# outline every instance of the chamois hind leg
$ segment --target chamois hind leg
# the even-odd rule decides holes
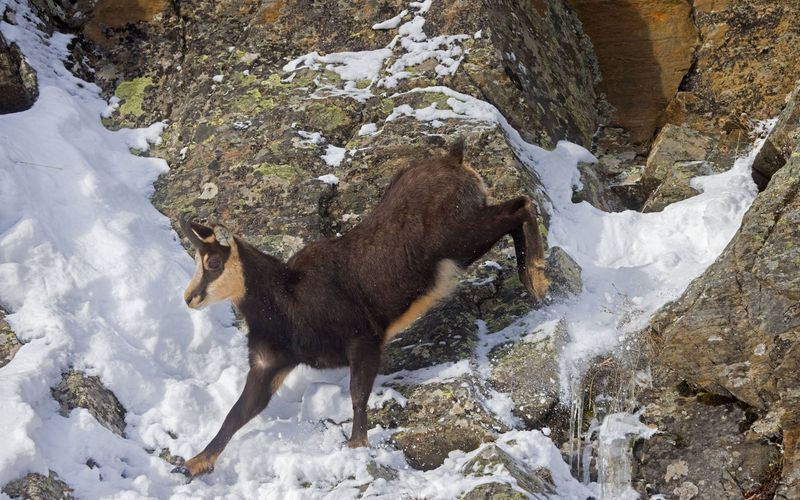
[[[190,478],[212,471],[217,459],[235,433],[255,416],[265,409],[273,395],[281,385],[286,375],[293,369],[294,365],[288,364],[264,363],[259,360],[251,361],[251,368],[248,373],[244,389],[239,398],[227,415],[219,431],[202,452],[186,462],[185,466],[180,466],[173,469],[172,473],[181,473]]]
[[[367,404],[380,363],[381,347],[379,343],[367,338],[359,338],[354,340],[348,348],[348,357],[351,375],[350,386],[353,414],[353,422],[351,436],[347,443],[348,447],[352,448],[369,446],[367,434],[368,427]]]

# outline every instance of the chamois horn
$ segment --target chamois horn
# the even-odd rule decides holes
[[[180,219],[180,225],[184,235],[188,238],[190,242],[196,249],[201,250],[206,248],[207,244],[201,240],[198,234],[197,234],[192,226],[194,217],[189,213],[183,215]]]

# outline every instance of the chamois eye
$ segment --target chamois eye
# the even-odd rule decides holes
[[[209,257],[207,265],[209,270],[219,270],[222,266],[222,261],[221,259],[218,255],[214,255]]]

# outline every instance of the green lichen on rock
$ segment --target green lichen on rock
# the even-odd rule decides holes
[[[486,324],[488,331],[495,332],[508,326],[531,310],[534,305],[530,296],[518,276],[516,270],[503,269],[498,275],[498,279],[494,284],[495,291],[491,297],[481,302],[480,307],[482,318]]]
[[[259,83],[258,77],[252,74],[246,74],[242,72],[234,74],[234,79],[238,85],[243,86],[247,86],[247,87],[255,85]],[[265,82],[259,82],[263,85]]]
[[[297,166],[285,164],[260,163],[253,168],[256,173],[265,177],[275,177],[286,180],[293,180],[305,174],[304,170]]]
[[[440,92],[420,92],[414,94],[419,97],[415,102],[414,107],[419,108],[425,108],[435,104],[437,109],[447,110],[452,109],[447,102],[450,97]]]
[[[303,69],[296,72],[294,77],[290,81],[285,83],[292,87],[307,87],[313,83],[317,76],[316,72],[310,69]],[[281,80],[279,77],[279,81]]]
[[[151,77],[141,77],[120,83],[117,87],[114,95],[120,99],[121,103],[119,109],[119,113],[124,116],[127,115],[137,117],[141,116],[144,112],[142,107],[146,88],[152,85],[153,81]]]
[[[351,119],[346,112],[337,106],[321,103],[313,103],[306,108],[308,125],[314,130],[319,130],[325,133],[331,133],[344,126],[351,123]]]
[[[262,81],[261,84],[265,86],[272,87],[279,87],[285,85],[281,80],[280,75],[276,73],[272,73],[267,79]]]
[[[71,500],[75,498],[70,494],[73,490],[52,471],[48,471],[48,476],[36,473],[31,473],[20,479],[10,482],[2,488],[2,492],[12,498],[22,498],[26,500]]]
[[[342,80],[341,76],[337,73],[333,71],[329,70],[324,70],[319,76],[320,83],[333,86],[338,87],[342,85]]]
[[[276,235],[265,235],[257,245],[261,250],[268,254],[279,258],[283,260],[287,260],[295,253],[304,247],[306,242],[301,238],[294,235],[284,234]]]
[[[82,372],[71,370],[62,376],[61,382],[51,390],[52,395],[60,404],[59,414],[66,416],[74,409],[79,407],[87,409],[95,418],[101,424],[116,434],[124,437],[125,421],[125,409],[113,393],[103,385],[99,377],[95,376],[88,376]]]
[[[13,358],[22,345],[22,344],[11,329],[5,318],[6,313],[0,308],[0,367],[2,367],[9,363]]]
[[[379,425],[385,429],[401,427],[405,421],[407,415],[403,406],[397,400],[391,399],[382,404],[380,408],[368,408],[368,414],[369,422],[374,426]]]
[[[250,115],[274,108],[275,103],[272,97],[264,97],[258,88],[252,88],[243,93],[232,102],[233,109],[241,113]]]
[[[364,136],[362,136],[356,135],[347,142],[344,146],[346,150],[351,151],[356,149],[359,148],[362,143],[364,139]]]
[[[380,102],[378,109],[382,114],[387,115],[391,114],[395,107],[395,101],[390,98],[383,98]]]

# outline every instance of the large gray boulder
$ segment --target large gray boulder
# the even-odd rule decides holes
[[[776,123],[756,157],[753,164],[753,178],[762,191],[774,174],[787,163],[792,156],[795,145],[800,143],[800,82],[793,92],[787,96],[787,102]]]
[[[682,297],[667,306],[653,318],[650,335],[656,346],[656,361],[662,374],[661,384],[668,386],[682,382],[695,389],[740,402],[759,420],[752,429],[775,429],[766,434],[776,434],[783,443],[783,470],[779,491],[786,499],[800,496],[800,354],[800,225],[800,156],[791,158],[773,177],[767,189],[758,196],[744,218],[740,230],[717,261],[700,277],[691,284]]]

